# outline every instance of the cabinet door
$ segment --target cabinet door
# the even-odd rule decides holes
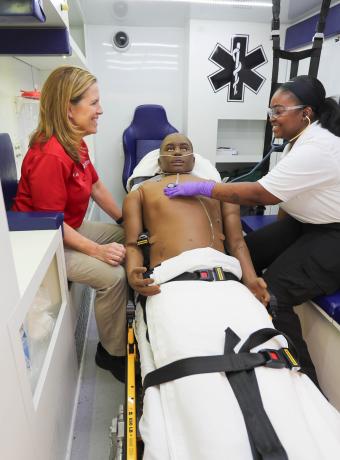
[[[32,278],[28,280],[24,273],[20,274],[22,288],[20,301],[9,323],[9,330],[27,417],[32,428],[35,445],[39,445],[39,456],[35,460],[64,458],[70,430],[78,376],[78,370],[70,309],[68,307],[68,291],[62,241],[60,231],[36,231],[32,232],[19,232],[27,235],[18,235],[21,241],[15,241],[16,253],[21,255],[21,263],[17,265],[17,272],[23,264],[22,250],[27,250],[26,257],[31,257],[27,265],[34,266],[34,253],[40,252]],[[34,249],[22,244],[29,238]]]
[[[40,460],[39,456],[35,455],[34,442],[32,434],[32,430],[27,417],[24,404],[10,336],[7,328],[8,320],[15,306],[19,300],[19,292],[8,229],[2,193],[2,188],[0,187],[0,270],[1,274],[0,279],[0,348],[1,352],[0,357],[1,378],[0,405],[0,441],[0,459],[5,460],[16,460],[20,459],[33,460]]]
[[[43,280],[39,287],[29,308],[19,328],[19,333],[24,354],[27,374],[29,378],[32,393],[34,396],[40,379],[49,348],[53,346],[52,341],[53,335],[59,316],[62,304],[62,296],[56,255],[54,256]]]

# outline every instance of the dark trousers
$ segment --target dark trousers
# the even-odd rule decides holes
[[[302,370],[318,385],[315,369],[310,357],[307,346],[302,337],[301,325],[298,317],[293,310],[293,305],[298,305],[319,295],[329,294],[337,290],[340,286],[340,224],[326,224],[320,225],[304,224],[290,217],[287,217],[255,232],[248,234],[245,239],[257,273],[264,278],[267,283],[269,291],[275,295],[278,303],[277,317],[273,322],[275,327],[289,336],[295,344],[298,352]],[[261,271],[267,268],[263,275]]]

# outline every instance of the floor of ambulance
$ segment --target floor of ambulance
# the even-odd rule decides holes
[[[124,396],[124,385],[115,379],[110,373],[99,368],[95,365],[94,358],[98,341],[97,331],[93,312],[90,321],[86,348],[84,358],[82,379],[76,416],[70,460],[110,460],[111,447],[109,433],[109,429],[112,422],[112,418],[117,416],[119,405],[123,402]]]

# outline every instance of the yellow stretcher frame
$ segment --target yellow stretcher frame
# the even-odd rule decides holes
[[[133,326],[135,308],[133,304],[129,302],[127,309],[127,367],[126,390],[126,423],[125,436],[126,460],[137,460],[137,428],[136,405],[136,371],[137,349]]]

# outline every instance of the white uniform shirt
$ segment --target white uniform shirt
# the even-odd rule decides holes
[[[264,188],[282,201],[280,207],[294,218],[304,223],[323,224],[327,223],[340,222],[340,137],[335,136],[316,122],[314,121],[296,141],[290,150],[286,148],[288,152],[278,164],[265,176],[258,181]]]

